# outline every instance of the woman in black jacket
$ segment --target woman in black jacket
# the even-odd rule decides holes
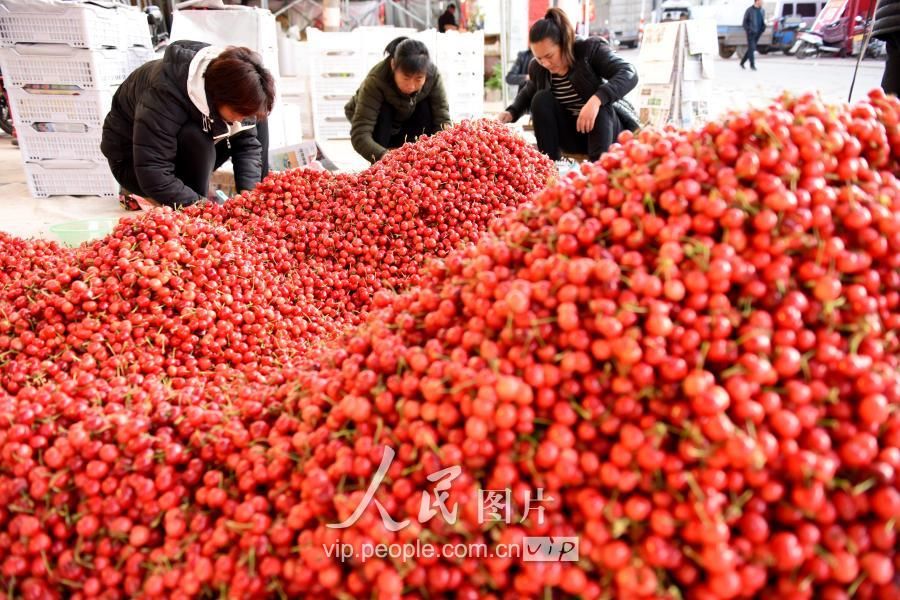
[[[638,78],[634,67],[615,55],[604,40],[597,38],[576,41],[571,23],[561,9],[554,8],[532,26],[529,35],[530,46],[535,58],[530,64],[527,83],[521,89],[512,105],[497,117],[503,122],[514,122],[530,107],[538,148],[552,159],[559,160],[563,151],[586,154],[595,161],[608,149],[625,127],[613,105],[624,98],[637,84]]]
[[[882,83],[882,87],[886,93],[896,95],[900,94],[900,0],[880,0],[876,11],[872,34],[876,38],[884,40],[886,44],[887,58]]]
[[[272,110],[275,94],[274,80],[257,54],[244,47],[216,48],[200,42],[180,41],[169,45],[163,58],[146,64],[134,71],[121,85],[114,96],[111,110],[104,123],[101,148],[117,181],[129,192],[157,203],[175,207],[190,205],[206,197],[211,173],[230,158],[233,162],[236,186],[239,191],[252,189],[267,172],[268,132],[264,119]]]

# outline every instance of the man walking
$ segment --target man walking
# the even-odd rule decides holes
[[[762,34],[766,30],[765,19],[765,12],[762,6],[762,0],[754,0],[754,4],[748,8],[745,12],[743,20],[743,27],[746,33],[747,39],[747,51],[740,63],[741,68],[745,68],[745,64],[749,59],[750,65],[752,70],[757,70],[755,64],[755,53],[758,41]]]

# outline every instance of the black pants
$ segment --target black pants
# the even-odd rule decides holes
[[[885,39],[886,46],[887,58],[882,83],[882,87],[887,94],[900,95],[900,33],[894,33]]]
[[[417,104],[412,114],[405,122],[395,122],[395,110],[390,104],[384,103],[379,113],[373,132],[373,140],[380,145],[389,149],[401,147],[404,143],[414,141],[423,134],[432,135],[438,131],[435,125],[431,108],[429,102],[425,101]]]
[[[199,124],[190,122],[179,131],[177,138],[177,150],[175,162],[175,176],[203,199],[207,196],[211,174],[225,163],[231,156],[231,150],[226,142],[213,143],[208,134],[204,132]],[[140,186],[132,163],[125,161],[110,161],[110,168],[117,182],[128,191],[139,196],[147,196]],[[257,136],[262,146],[262,178],[268,173],[268,155],[269,135],[267,122],[263,121],[257,124]]]
[[[553,160],[559,160],[563,152],[581,154],[587,154],[592,161],[596,161],[615,141],[622,130],[620,121],[612,105],[601,106],[593,128],[589,133],[584,134],[577,131],[577,117],[562,106],[554,96],[551,90],[541,90],[535,94],[531,104],[532,119],[539,149]]]
[[[757,43],[762,34],[754,33],[747,33],[747,51],[740,63],[742,67],[749,59],[751,68],[755,69],[755,53],[757,49]]]

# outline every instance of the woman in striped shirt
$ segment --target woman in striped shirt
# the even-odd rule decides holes
[[[598,38],[576,40],[572,26],[562,9],[552,8],[532,26],[529,35],[530,47],[535,57],[529,67],[529,80],[520,90],[514,102],[498,118],[503,122],[514,122],[530,107],[539,149],[554,160],[559,160],[563,152],[589,155],[590,160],[597,160],[625,128],[632,129],[637,124],[629,120],[624,122],[614,104],[624,98],[637,84],[638,78],[634,67],[614,54],[605,40]]]

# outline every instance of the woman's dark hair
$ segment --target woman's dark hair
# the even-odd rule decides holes
[[[561,50],[569,65],[574,64],[574,46],[575,36],[573,26],[563,10],[559,8],[550,8],[543,18],[535,22],[529,33],[529,41],[532,45],[548,38],[560,46]]]
[[[218,110],[221,106],[227,106],[242,115],[265,119],[272,110],[275,99],[275,82],[270,72],[265,68],[259,55],[248,48],[231,46],[227,48],[209,64],[205,74],[205,88],[214,109]]]
[[[430,70],[431,62],[427,47],[421,41],[410,39],[407,37],[398,37],[389,43],[384,52],[393,59],[394,70],[399,69],[403,74],[411,76],[426,73]]]

